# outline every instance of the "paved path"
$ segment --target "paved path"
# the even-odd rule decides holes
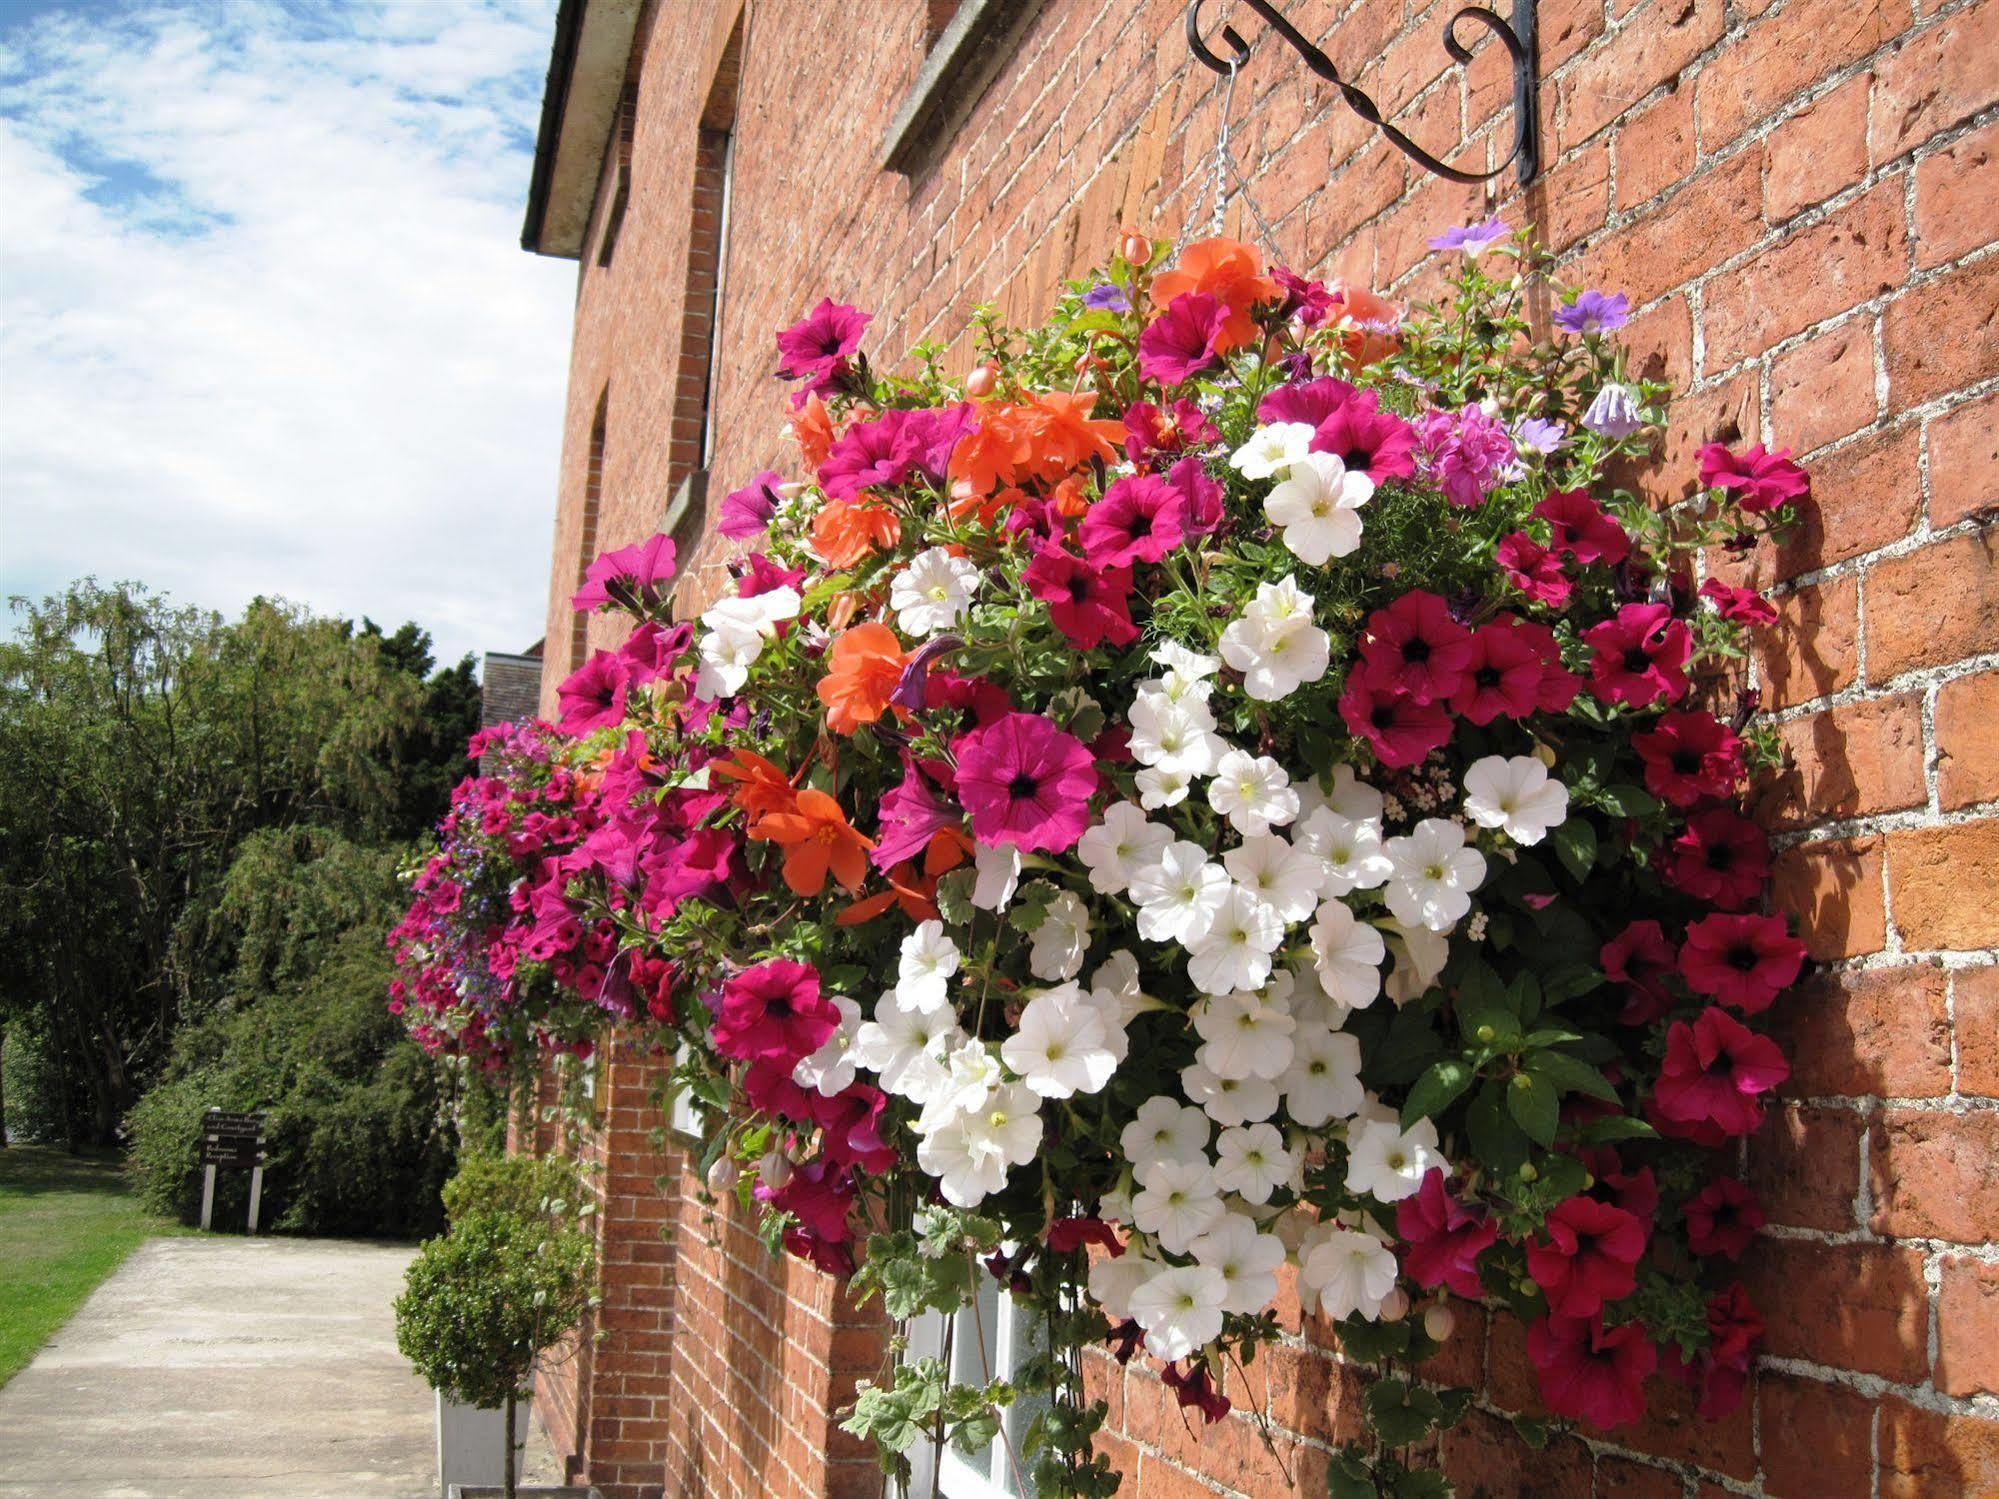
[[[345,1241],[205,1237],[153,1239],[140,1247],[0,1395],[0,1499],[435,1499],[434,1398],[395,1349],[391,1304],[412,1251],[408,1246]]]

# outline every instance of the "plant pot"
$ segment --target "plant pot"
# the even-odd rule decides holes
[[[506,1419],[502,1409],[483,1409],[447,1399],[440,1392],[437,1397],[438,1466],[440,1490],[448,1499],[462,1489],[499,1494],[503,1483],[503,1435]],[[531,1421],[532,1399],[516,1404],[514,1433],[516,1469],[518,1473]]]

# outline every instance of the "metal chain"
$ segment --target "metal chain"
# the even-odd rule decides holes
[[[1226,213],[1230,195],[1229,180],[1232,176],[1235,184],[1234,194],[1241,199],[1255,222],[1265,249],[1274,260],[1282,260],[1282,254],[1276,243],[1276,232],[1253,199],[1248,182],[1233,155],[1231,141],[1231,122],[1233,95],[1240,63],[1230,58],[1227,69],[1227,80],[1221,96],[1219,128],[1208,181],[1197,192],[1184,221],[1175,249],[1176,258],[1185,247],[1193,225],[1199,221],[1204,202],[1212,195],[1209,233],[1212,238],[1222,236],[1226,225]]]

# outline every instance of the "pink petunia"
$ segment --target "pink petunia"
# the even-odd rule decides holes
[[[1025,851],[1063,852],[1075,844],[1089,823],[1089,800],[1097,785],[1095,762],[1087,747],[1040,714],[1010,713],[987,726],[960,737],[953,746],[959,796],[971,817],[974,835],[981,844],[1012,844]]]

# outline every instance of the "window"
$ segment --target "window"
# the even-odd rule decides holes
[[[910,1323],[908,1358],[934,1357],[944,1360],[953,1383],[982,1384],[993,1378],[1010,1378],[1030,1354],[1042,1346],[1042,1328],[989,1276],[981,1276],[977,1301],[949,1317],[930,1312]],[[942,1445],[922,1444],[912,1451],[912,1476],[907,1499],[929,1499],[933,1492],[945,1499],[1026,1499],[1033,1491],[1028,1462],[1023,1458],[1016,1473],[1015,1460],[1026,1432],[1047,1404],[1045,1397],[1020,1397],[1003,1415],[1004,1440],[997,1439],[969,1458],[947,1440]]]
[[[721,324],[727,275],[730,234],[730,206],[732,197],[735,139],[733,128],[717,132],[703,131],[703,135],[719,135],[719,142],[703,141],[702,156],[704,164],[711,152],[720,159],[716,168],[719,202],[715,235],[713,281],[708,310],[708,360],[702,395],[702,415],[703,423],[700,466],[704,471],[711,466],[715,445],[715,397],[721,346]]]
[[[914,178],[926,175],[1018,45],[1040,6],[1040,0],[918,0],[923,10],[917,37],[926,55],[891,124],[882,148],[884,169]]]
[[[586,463],[575,586],[582,587],[590,564],[595,559],[607,428],[608,384],[600,394],[593,420]],[[573,615],[567,667],[572,672],[582,665],[588,646],[589,614],[577,612]]]

